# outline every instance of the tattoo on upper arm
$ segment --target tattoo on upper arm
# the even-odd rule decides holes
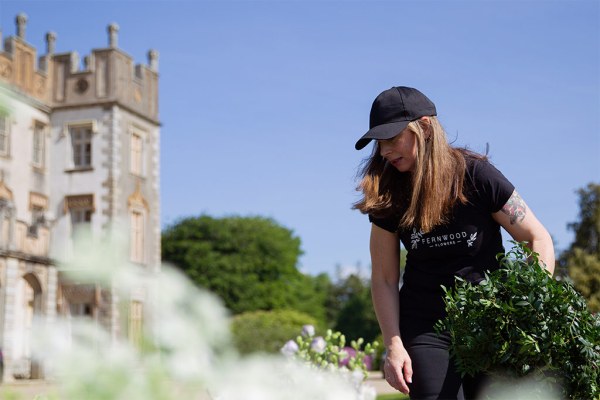
[[[524,201],[515,190],[507,202],[503,207],[501,211],[509,216],[511,226],[517,222],[522,222],[525,217],[527,207]]]

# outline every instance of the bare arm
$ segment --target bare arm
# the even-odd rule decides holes
[[[387,353],[384,368],[386,378],[391,386],[404,393],[409,393],[407,384],[412,382],[412,367],[410,358],[401,341],[399,325],[399,279],[400,275],[399,268],[399,240],[396,235],[378,227],[373,224],[371,229],[370,246],[372,265],[371,279],[373,304],[382,333]]]
[[[539,254],[541,260],[545,265],[547,270],[553,274],[555,265],[555,260],[554,249],[551,237],[548,232],[535,216],[518,193],[515,190],[507,202],[500,211],[492,214],[493,218],[510,234],[515,241],[521,242],[526,241],[531,250]]]

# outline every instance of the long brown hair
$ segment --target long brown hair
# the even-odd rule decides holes
[[[375,145],[372,154],[365,162],[359,173],[361,180],[356,190],[363,193],[363,198],[354,204],[353,208],[376,217],[384,217],[392,215],[400,215],[399,228],[417,228],[424,232],[429,232],[435,227],[447,222],[451,209],[457,202],[463,204],[467,202],[463,187],[466,165],[465,155],[471,154],[468,150],[454,148],[448,143],[444,130],[436,117],[431,116],[428,121],[413,121],[407,127],[410,132],[415,135],[417,151],[414,172],[400,172],[383,158],[380,153],[379,144]]]

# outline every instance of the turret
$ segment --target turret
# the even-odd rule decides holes
[[[147,65],[134,65],[132,58],[118,47],[118,36],[120,28],[115,22],[107,25],[108,43],[107,48],[93,50],[90,55],[84,57],[84,69],[80,64],[80,58],[78,52],[56,53],[56,33],[50,31],[45,35],[46,47],[46,54],[39,57],[37,69],[35,63],[37,57],[35,48],[25,42],[27,19],[26,14],[19,14],[16,18],[16,36],[7,38],[5,42],[5,52],[0,51],[0,80],[19,88],[23,92],[54,108],[59,108],[107,103],[117,103],[135,113],[154,122],[158,122],[158,52],[150,49],[147,54]]]

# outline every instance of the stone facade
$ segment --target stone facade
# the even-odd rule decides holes
[[[129,261],[141,266],[145,273],[156,273],[160,264],[159,137],[160,125],[158,118],[158,53],[148,51],[148,65],[135,65],[131,57],[117,47],[118,25],[108,26],[108,48],[94,50],[84,60],[82,68],[77,52],[55,54],[56,33],[46,34],[46,53],[38,57],[36,49],[25,40],[27,17],[22,14],[16,17],[16,35],[6,38],[0,52],[0,345],[4,359],[4,380],[43,377],[43,368],[31,355],[32,322],[35,316],[51,323],[59,316],[71,317],[82,316],[94,319],[115,337],[130,337],[134,341],[144,314],[143,305],[148,299],[147,289],[140,287],[127,299],[119,299],[113,290],[93,284],[68,281],[57,266],[72,255],[73,237],[79,228],[84,228],[94,237],[102,237],[115,223],[129,230]],[[128,315],[119,315],[117,304],[130,304]]]

